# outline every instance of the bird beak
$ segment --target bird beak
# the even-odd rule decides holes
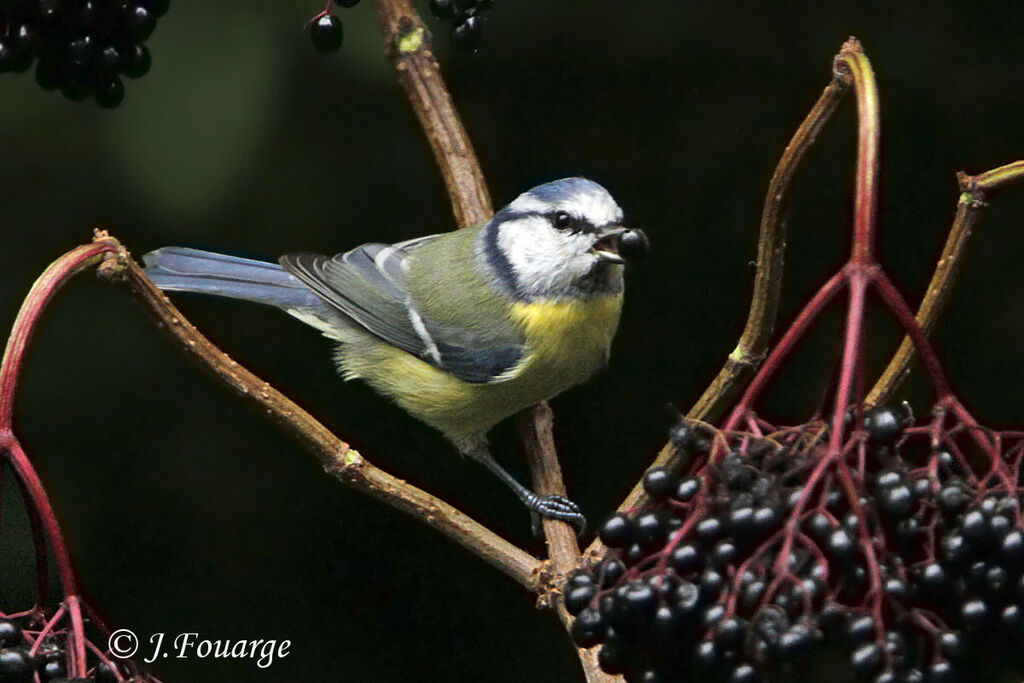
[[[608,226],[599,230],[598,235],[598,239],[591,248],[591,252],[602,262],[618,264],[624,264],[625,260],[619,253],[619,236],[628,231],[627,227],[617,226]]]

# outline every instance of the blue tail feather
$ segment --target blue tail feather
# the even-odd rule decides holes
[[[233,298],[275,306],[288,310],[297,310],[320,314],[331,314],[328,305],[311,290],[277,264],[193,249],[176,247],[165,247],[143,255],[146,274],[161,289],[169,291],[195,292]]]

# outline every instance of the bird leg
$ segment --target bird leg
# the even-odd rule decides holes
[[[470,443],[462,442],[458,444],[460,453],[482,464],[508,486],[530,511],[534,535],[541,532],[541,519],[546,518],[560,520],[573,526],[578,534],[582,534],[586,526],[586,520],[576,504],[561,495],[540,495],[526,488],[507,472],[492,456],[485,440],[481,439]]]

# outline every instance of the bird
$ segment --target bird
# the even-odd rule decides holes
[[[625,261],[643,257],[650,248],[644,231],[623,226],[623,211],[604,187],[586,178],[570,177],[542,184],[519,195],[481,226],[425,236],[392,244],[368,243],[333,256],[304,252],[286,254],[274,263],[181,247],[162,247],[143,256],[147,276],[163,291],[202,293],[276,306],[335,341],[334,361],[343,379],[360,379],[413,416],[444,434],[461,454],[484,465],[500,479],[530,511],[535,534],[543,517],[565,521],[582,533],[587,521],[577,505],[561,495],[538,495],[516,480],[492,455],[486,434],[494,425],[521,410],[583,382],[607,364],[622,309]]]

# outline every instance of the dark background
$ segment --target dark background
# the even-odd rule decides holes
[[[883,121],[880,257],[914,305],[918,301],[955,208],[955,171],[979,172],[1024,156],[1023,30],[1015,3],[801,2],[773,3],[521,1],[502,1],[490,14],[480,54],[453,54],[437,21],[438,54],[499,206],[536,183],[579,173],[605,184],[654,244],[652,257],[629,274],[627,304],[609,372],[556,400],[557,432],[571,495],[595,524],[620,501],[665,438],[667,402],[689,406],[732,348],[745,316],[759,213],[771,171],[792,132],[829,79],[832,57],[849,34],[860,37],[878,73]],[[143,633],[197,631],[205,638],[288,638],[292,654],[263,671],[248,661],[168,660],[154,669],[165,681],[568,681],[579,677],[573,655],[556,619],[537,613],[521,587],[425,527],[325,477],[313,457],[184,357],[157,331],[126,291],[85,275],[62,292],[46,315],[31,348],[17,405],[17,429],[49,489],[87,593],[113,623]],[[302,24],[320,9],[317,0],[237,3],[175,0],[150,42],[155,65],[112,113],[39,91],[30,75],[0,77],[1,318],[8,326],[33,279],[54,258],[106,226],[137,255],[166,244],[208,247],[271,259],[292,250],[339,251],[365,241],[392,241],[451,228],[451,213],[429,149],[385,60],[371,2],[345,12],[346,46],[334,57],[314,54]],[[235,358],[292,396],[379,465],[451,501],[506,536],[540,553],[524,512],[505,488],[476,465],[460,463],[450,445],[361,386],[337,380],[325,339],[275,310],[215,300],[178,297],[190,318]],[[987,425],[1021,424],[1024,186],[998,194],[981,222],[937,340],[959,393]],[[852,185],[854,119],[847,101],[800,174],[788,217],[790,245],[781,318],[783,324],[841,260],[847,247]],[[763,407],[779,419],[804,420],[818,403],[838,354],[838,315],[824,320]],[[23,514],[9,486],[0,543],[0,608],[11,611],[31,604],[32,568]],[[495,431],[495,449],[518,477],[526,477],[508,425]],[[872,326],[872,366],[879,366],[898,338],[890,322]],[[920,383],[904,392],[924,414],[930,398]]]

